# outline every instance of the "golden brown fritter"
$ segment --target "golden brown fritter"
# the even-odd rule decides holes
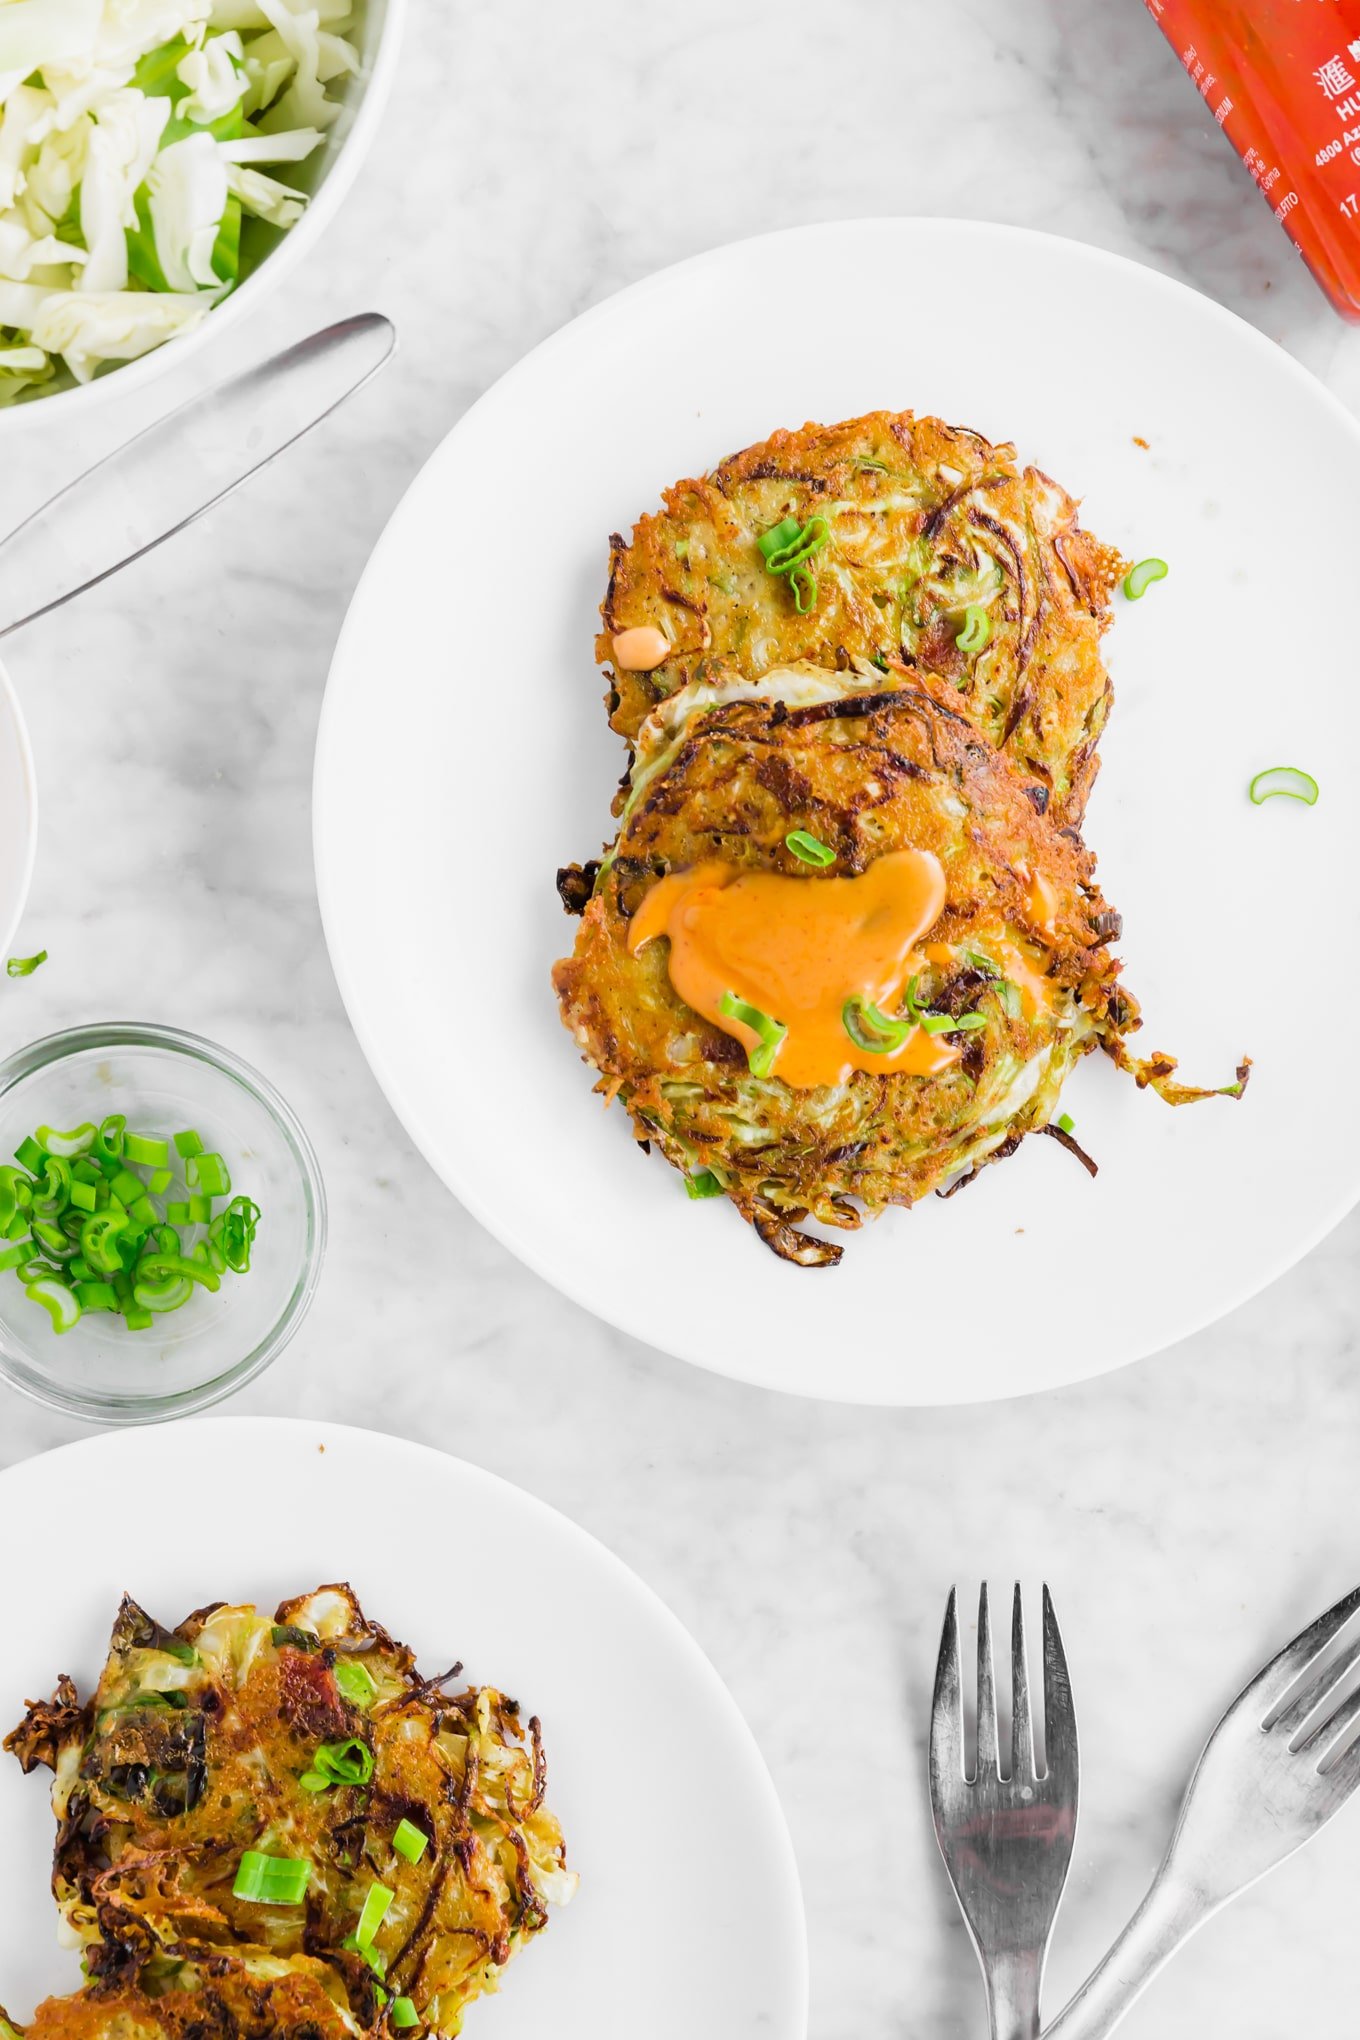
[[[272,1620],[251,1607],[211,1606],[167,1632],[128,1599],[120,1611],[97,1692],[84,1708],[66,1679],[51,1702],[37,1704],[7,1741],[27,1770],[44,1763],[54,1770],[54,1897],[94,1976],[129,1981],[149,1960],[249,1952],[325,1957],[361,2026],[380,2022],[386,1995],[404,1994],[441,2033],[457,2033],[465,2004],[495,1984],[509,1957],[547,1923],[547,1903],[572,1895],[561,1832],[544,1803],[545,1766],[538,1721],[522,1729],[515,1704],[488,1687],[445,1692],[456,1671],[422,1680],[409,1650],[365,1618],[348,1587],[336,1585],[284,1604]],[[233,1892],[247,1850],[307,1865],[303,1903],[261,1903]],[[391,1895],[371,1943],[358,1950],[352,1941],[369,1892],[378,1885]],[[414,1863],[393,1844],[403,1820],[426,1840]]]
[[[1038,469],[1018,466],[1014,449],[929,417],[881,412],[837,425],[782,432],[724,461],[707,477],[679,482],[665,493],[663,513],[642,517],[629,540],[615,534],[597,658],[612,671],[611,722],[631,743],[656,704],[719,660],[751,679],[797,660],[833,667],[852,659],[899,658],[944,682],[942,697],[1048,790],[1058,820],[1079,821],[1097,768],[1096,745],[1110,709],[1111,691],[1099,650],[1112,586],[1124,563],[1077,525],[1077,502]],[[817,594],[803,615],[789,579],[768,571],[757,540],[787,518],[801,524],[824,518],[828,541],[808,562]],[[652,672],[615,671],[613,636],[649,624],[661,630],[673,650]],[[986,617],[987,642],[973,652],[960,648],[971,608]]]
[[[666,704],[644,728],[624,824],[582,919],[574,954],[553,973],[565,1022],[600,1075],[599,1090],[623,1100],[639,1140],[653,1142],[692,1179],[707,1170],[776,1252],[809,1266],[833,1263],[842,1250],[794,1231],[804,1217],[848,1228],[890,1204],[906,1204],[1017,1148],[1024,1133],[1046,1129],[1067,1070],[1097,1043],[1175,1102],[1195,1094],[1170,1082],[1171,1059],[1136,1064],[1122,1041],[1140,1022],[1108,948],[1120,925],[1097,886],[1093,859],[1075,833],[1041,817],[1042,794],[904,668],[838,676],[803,666],[767,675],[759,690],[714,676]],[[718,860],[743,871],[780,871],[809,885],[864,872],[877,858],[902,849],[932,852],[945,870],[946,907],[923,947],[915,996],[920,1008],[945,1016],[982,1015],[952,1068],[933,1076],[853,1073],[845,1083],[802,1089],[751,1073],[741,1043],[699,1017],[672,988],[665,938],[628,953],[629,920],[658,877]],[[785,845],[791,830],[806,831],[836,853],[829,871],[810,870]],[[1053,904],[1037,920],[1036,885]]]
[[[146,1976],[142,1982],[96,1982],[70,1995],[44,2000],[24,2028],[0,2015],[0,2019],[26,2040],[277,2040],[355,2040],[361,2029],[348,2011],[339,1979],[323,1963],[301,1956],[282,1963],[271,1958],[213,1957],[197,1965],[179,1964],[171,1977]]]

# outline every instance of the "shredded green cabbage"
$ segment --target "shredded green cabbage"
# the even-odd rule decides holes
[[[306,192],[269,174],[273,166],[299,164],[314,152],[341,109],[335,93],[358,67],[349,0],[0,0],[0,407],[94,375],[107,365],[132,359],[195,326],[240,279],[243,227],[250,233],[292,227],[306,206]]]

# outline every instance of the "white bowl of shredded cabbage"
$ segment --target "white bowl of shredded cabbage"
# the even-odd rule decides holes
[[[66,406],[106,391],[117,368],[119,389],[177,358],[215,312],[242,307],[313,240],[351,184],[379,116],[394,64],[405,0],[0,0],[0,432],[56,397]]]

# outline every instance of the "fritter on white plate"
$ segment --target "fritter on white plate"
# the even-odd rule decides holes
[[[1018,464],[1014,448],[929,417],[879,412],[840,424],[780,432],[665,492],[663,512],[641,517],[629,538],[615,534],[596,658],[611,670],[610,721],[632,743],[657,705],[718,662],[751,681],[798,660],[833,668],[853,660],[904,661],[1045,790],[1059,821],[1079,821],[1097,768],[1096,746],[1111,706],[1111,687],[1099,652],[1113,584],[1125,567],[1116,553],[1080,529],[1077,502],[1040,470]]]
[[[905,666],[834,673],[806,663],[767,673],[759,683],[717,672],[670,699],[643,725],[620,834],[603,867],[563,873],[564,900],[584,910],[574,952],[553,972],[564,1021],[599,1074],[598,1089],[623,1103],[639,1141],[656,1144],[700,1195],[724,1193],[778,1254],[806,1266],[834,1264],[842,1248],[796,1230],[806,1217],[836,1228],[965,1180],[983,1164],[1014,1153],[1028,1132],[1068,1133],[1050,1124],[1062,1082],[1078,1058],[1098,1046],[1173,1103],[1212,1094],[1176,1084],[1170,1057],[1133,1058],[1125,1041],[1141,1022],[1108,946],[1120,930],[1078,834],[1045,818],[1043,793]],[[813,956],[812,993],[789,965],[790,953]],[[754,988],[761,971],[771,989],[764,1007]]]
[[[544,1802],[546,1766],[538,1720],[521,1725],[517,1704],[489,1687],[446,1692],[457,1671],[421,1678],[410,1651],[365,1617],[348,1586],[329,1586],[284,1604],[272,1619],[249,1606],[211,1605],[167,1631],[125,1599],[95,1695],[83,1704],[65,1676],[53,1701],[36,1703],[6,1743],[26,1768],[51,1767],[57,1829],[52,1882],[59,1910],[94,1979],[136,1988],[161,1966],[249,1956],[323,1961],[349,2014],[363,2029],[382,2024],[399,1997],[438,2033],[457,2034],[466,2005],[496,1984],[506,1963],[574,1892],[560,1828]]]

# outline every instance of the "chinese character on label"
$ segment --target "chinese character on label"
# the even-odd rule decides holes
[[[1316,81],[1328,99],[1335,99],[1338,95],[1354,86],[1355,80],[1341,57],[1337,55],[1326,60],[1314,73]]]
[[[1360,39],[1351,41],[1348,45],[1348,54],[1352,60],[1360,61]]]

